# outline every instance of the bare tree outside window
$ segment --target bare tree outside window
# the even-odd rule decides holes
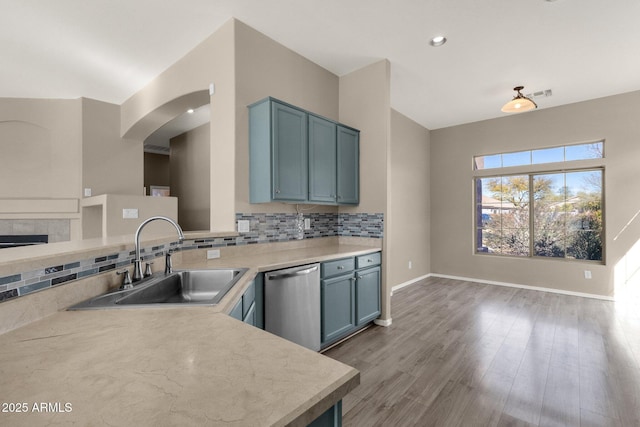
[[[502,255],[548,257],[598,261],[602,261],[602,169],[564,172],[476,178],[476,202],[480,216],[478,223],[477,242],[477,252]]]

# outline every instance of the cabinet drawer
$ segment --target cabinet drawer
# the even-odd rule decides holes
[[[329,277],[350,272],[354,270],[355,266],[354,257],[331,261],[322,263],[321,268],[321,277]]]
[[[381,262],[381,253],[379,252],[369,254],[356,257],[356,267],[357,269],[369,267],[379,265]]]

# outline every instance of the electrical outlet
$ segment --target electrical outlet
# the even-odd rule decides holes
[[[409,261],[408,264],[408,269],[412,269],[412,261]]]
[[[590,270],[584,270],[584,278],[587,279],[591,279],[592,277],[592,275]]]
[[[125,219],[137,219],[138,217],[138,209],[134,208],[129,208],[131,209],[124,208],[122,212],[122,218]]]
[[[216,249],[212,250],[208,250],[207,253],[207,259],[215,259],[220,258],[220,251],[219,249]]]
[[[311,222],[310,218],[305,218],[304,221],[304,229],[306,230],[310,230],[311,228]]]
[[[243,232],[250,232],[250,221],[248,220],[238,220],[237,223],[238,230],[237,231],[242,233]]]
[[[84,197],[91,197],[92,193],[92,189],[90,188],[84,188]]]

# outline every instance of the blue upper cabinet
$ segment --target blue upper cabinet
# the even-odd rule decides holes
[[[337,160],[336,141],[337,135],[336,131],[337,125],[333,122],[313,115],[309,115],[309,201],[321,203],[337,203],[337,172],[336,174]]]
[[[250,170],[250,203],[261,203],[275,201],[286,201],[304,203],[308,198],[308,156],[307,113],[303,111],[268,98],[249,107]]]
[[[308,170],[307,112],[274,102],[272,102],[272,162],[273,166],[272,173],[273,184],[272,195],[273,200],[303,202],[307,200],[308,184]]]
[[[261,203],[277,201],[297,203],[345,204],[358,205],[359,167],[359,131],[347,127],[272,98],[267,98],[249,106],[250,189],[250,203]]]
[[[359,202],[359,131],[342,126],[337,126],[337,200],[338,204],[346,204],[357,205]]]

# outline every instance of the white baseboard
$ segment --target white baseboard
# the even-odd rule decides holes
[[[394,292],[403,288],[409,286],[429,277],[433,275],[429,274],[428,274],[423,276],[422,276],[405,282],[397,285],[393,286],[391,290],[391,295],[393,295],[393,291]]]
[[[604,300],[611,301],[615,301],[614,297],[585,293],[562,290],[552,288],[540,287],[504,282],[495,281],[458,276],[431,273],[420,277],[400,284],[392,287],[391,294],[396,291],[408,286],[415,284],[429,277],[434,277],[472,282],[486,284],[524,289],[547,292],[559,294]]]
[[[585,293],[562,290],[551,288],[541,287],[526,285],[504,282],[495,281],[448,275],[438,274],[433,273],[428,276],[449,279],[466,281],[485,284],[509,287],[540,291],[566,295],[597,299],[611,301],[615,301],[614,297]]]
[[[385,327],[391,326],[392,322],[392,321],[391,317],[390,319],[376,319],[374,320],[374,324]]]

